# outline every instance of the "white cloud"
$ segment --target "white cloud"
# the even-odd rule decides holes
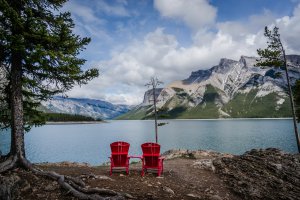
[[[114,5],[110,5],[105,2],[106,1],[100,0],[98,0],[96,1],[97,5],[97,10],[101,12],[103,12],[109,15],[113,15],[117,16],[126,17],[130,16],[130,14],[126,8],[124,6],[128,5],[127,4],[127,1],[118,1],[118,4]]]
[[[275,25],[279,26],[279,31],[283,40],[285,47],[286,45],[287,51],[288,53],[292,53],[299,54],[300,50],[300,42],[299,38],[300,28],[300,3],[294,10],[293,15],[292,17],[286,16],[276,20]]]
[[[72,13],[72,17],[74,20],[76,25],[74,28],[75,33],[78,34],[83,37],[90,36],[88,37],[93,37],[93,39],[101,39],[107,41],[112,41],[112,38],[103,30],[103,26],[106,22],[106,20],[99,18],[96,14],[95,10],[90,8],[90,7],[80,4],[75,1],[74,1],[67,2],[63,8],[63,11],[68,11]]]
[[[114,52],[110,60],[98,63],[102,66],[101,71],[102,77],[92,81],[89,85],[78,88],[69,94],[72,96],[85,96],[88,94],[94,98],[101,97],[105,100],[116,103],[135,104],[141,103],[144,92],[148,89],[144,86],[152,76],[156,76],[167,85],[174,80],[181,80],[187,78],[192,71],[202,69],[206,69],[218,63],[220,57],[238,58],[244,52],[238,51],[240,45],[234,41],[231,36],[218,32],[212,42],[202,46],[193,45],[188,48],[180,47],[174,35],[166,34],[162,28],[158,28],[153,32],[147,34],[142,41],[136,41],[124,49],[118,52]]]
[[[229,21],[218,23],[216,25],[217,29],[222,32],[226,34],[230,35],[237,41],[245,40],[245,38],[253,37],[252,34],[255,34],[263,29],[266,25],[270,24],[276,20],[275,16],[270,12],[270,11],[266,10],[261,14],[255,15],[250,16],[248,20],[249,21],[244,22],[236,21]]]
[[[247,22],[231,21],[214,24],[215,14],[211,14],[205,21],[198,24],[194,23],[200,16],[192,9],[188,13],[183,9],[179,10],[178,5],[185,8],[192,5],[200,9],[206,8],[209,13],[216,13],[215,9],[208,5],[207,1],[164,0],[162,1],[155,1],[155,5],[162,15],[168,17],[181,19],[188,25],[194,29],[192,37],[193,43],[187,47],[183,47],[174,35],[168,33],[162,28],[158,28],[147,34],[140,40],[136,39],[130,43],[125,47],[115,50],[111,55],[111,59],[97,63],[99,64],[101,73],[101,77],[94,80],[86,86],[72,90],[69,94],[75,97],[81,97],[98,98],[115,103],[130,104],[139,104],[143,99],[143,94],[147,89],[144,85],[149,81],[150,77],[156,76],[162,81],[167,84],[175,80],[181,80],[187,78],[192,71],[209,68],[217,64],[221,58],[239,59],[241,55],[256,56],[256,49],[263,48],[266,44],[266,40],[263,34],[264,26],[275,25],[279,26],[283,41],[287,48],[287,53],[300,53],[300,40],[298,40],[300,31],[300,4],[296,7],[292,16],[286,16],[276,19],[271,12],[266,10],[262,14],[250,16]],[[209,24],[214,25],[216,29],[212,31],[204,27]]]
[[[96,16],[95,10],[94,10],[89,7],[79,4],[74,1],[70,2],[68,2],[64,5],[63,10],[63,11],[67,11],[71,12],[73,16],[77,19],[79,19],[86,23],[92,23],[101,24],[105,23],[105,21]]]
[[[154,0],[154,4],[155,8],[159,11],[162,16],[165,17],[176,19],[183,21],[187,25],[192,28],[196,30],[209,25],[214,24],[216,18],[217,10],[215,7],[211,6],[207,0]]]
[[[286,48],[286,52],[289,54],[300,54],[300,42],[299,38],[300,28],[300,3],[294,10],[292,16],[284,16],[277,19],[270,11],[266,10],[262,14],[250,16],[248,22],[244,23],[237,21],[229,21],[217,24],[218,30],[233,37],[235,41],[242,43],[245,39],[247,45],[244,49],[248,47],[255,47],[255,49],[251,48],[254,50],[258,48],[262,48],[266,46],[266,39],[263,35],[264,27],[267,26],[271,28],[275,26],[279,27],[279,31],[281,35],[281,39]],[[243,47],[239,47],[242,49]]]

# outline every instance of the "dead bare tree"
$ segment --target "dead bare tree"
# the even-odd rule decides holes
[[[158,132],[157,115],[157,109],[156,105],[157,101],[156,96],[156,92],[157,86],[163,84],[163,82],[159,81],[157,77],[153,77],[149,80],[151,81],[144,86],[152,87],[152,94],[153,98],[152,102],[153,100],[154,111],[155,127],[155,140],[157,144],[158,142]]]

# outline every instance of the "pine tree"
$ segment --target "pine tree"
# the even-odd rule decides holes
[[[0,123],[3,129],[9,127],[11,130],[11,147],[10,152],[0,164],[0,173],[15,167],[22,167],[31,170],[37,174],[44,175],[57,180],[62,187],[66,189],[79,198],[90,199],[103,199],[98,195],[90,195],[84,194],[84,191],[91,192],[71,179],[52,172],[44,172],[32,166],[30,162],[26,159],[24,139],[24,132],[29,130],[34,125],[42,125],[45,121],[37,109],[41,101],[44,101],[59,93],[63,93],[69,90],[76,84],[85,84],[92,79],[98,76],[98,69],[92,69],[84,71],[80,67],[85,63],[84,59],[78,58],[79,54],[85,47],[90,42],[90,38],[82,38],[72,33],[74,25],[69,12],[62,13],[58,11],[67,0],[0,0],[0,71],[2,78],[0,82],[0,114],[1,112]],[[95,191],[99,195],[102,191]],[[77,190],[81,187],[81,191]]]
[[[279,32],[279,28],[275,26],[272,31],[267,28],[269,27],[265,27],[265,31],[264,36],[268,39],[267,43],[268,45],[266,49],[258,49],[257,52],[260,57],[256,66],[269,67],[284,67],[287,81],[288,91],[291,107],[292,112],[294,129],[299,154],[300,152],[300,143],[298,131],[297,127],[297,123],[295,111],[294,100],[289,76],[288,71],[288,67],[286,57],[285,50],[281,41]]]

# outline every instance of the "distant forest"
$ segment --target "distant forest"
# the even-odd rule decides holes
[[[59,113],[45,113],[46,121],[55,122],[60,122],[77,121],[103,121],[100,119],[95,119],[91,117],[80,115],[74,114],[76,115],[71,114]]]

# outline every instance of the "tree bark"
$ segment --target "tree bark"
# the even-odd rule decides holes
[[[23,106],[22,83],[22,53],[21,49],[23,48],[22,28],[20,23],[12,23],[12,35],[15,39],[12,45],[11,68],[11,94],[10,98],[11,108],[11,145],[10,154],[19,158],[25,158],[24,137],[24,120]],[[18,1],[16,1],[12,4],[16,12],[20,14],[21,10],[21,3]]]
[[[20,53],[16,52],[14,52],[12,58],[12,66],[11,79],[12,83],[11,100],[11,114],[12,118],[11,137],[11,154],[16,156],[19,158],[25,157],[24,138],[24,130],[23,111],[22,90],[22,62],[21,58]]]
[[[156,90],[155,83],[153,83],[153,92],[154,104],[154,108],[155,122],[155,140],[157,144],[158,142],[158,132],[157,119],[157,115],[156,100]]]
[[[296,139],[297,146],[298,150],[298,153],[300,153],[300,141],[298,132],[297,123],[296,115],[295,111],[295,107],[294,102],[293,95],[290,83],[290,79],[288,73],[287,63],[286,59],[285,50],[284,50],[282,45],[281,44],[283,53],[284,60],[285,70],[287,81],[288,88],[289,92],[288,91],[289,95],[290,101],[292,111],[293,119],[294,131]]]

